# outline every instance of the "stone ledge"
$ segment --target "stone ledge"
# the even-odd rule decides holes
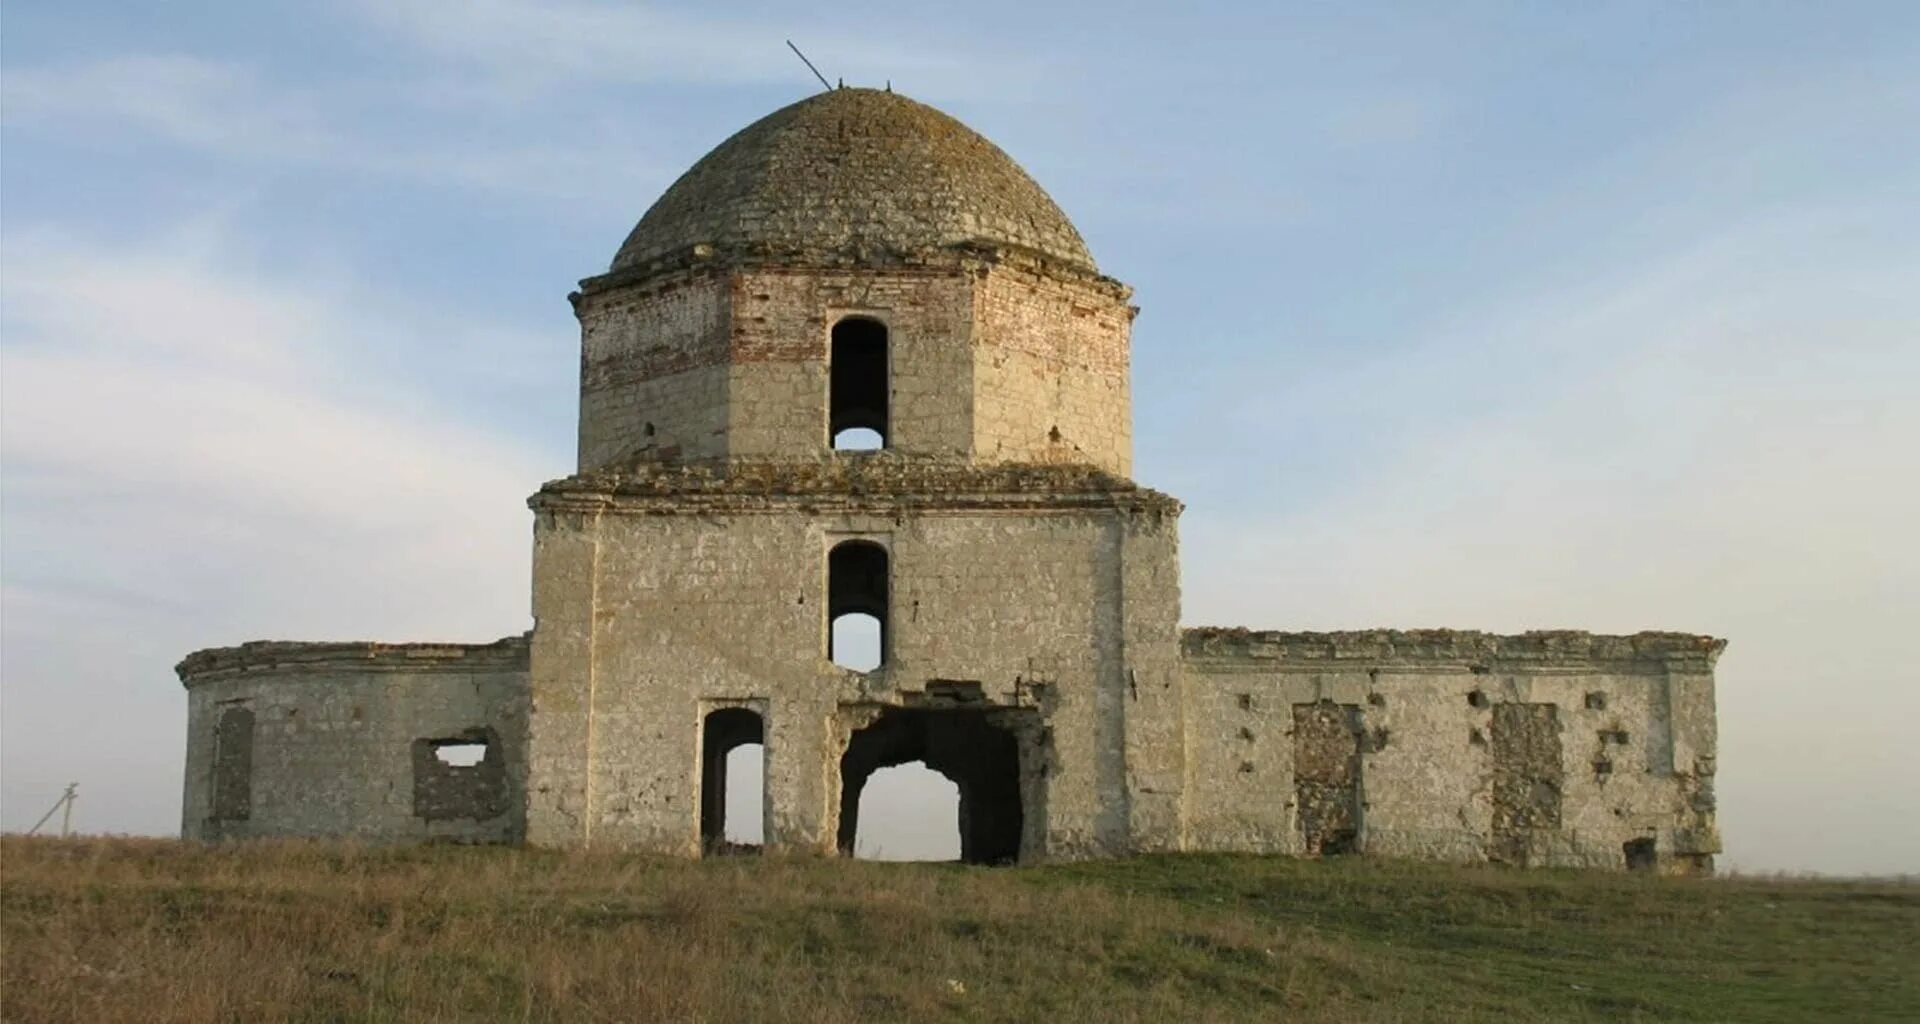
[[[576,296],[585,297],[634,286],[669,287],[683,279],[739,273],[826,274],[845,273],[947,276],[980,273],[999,265],[1090,288],[1122,302],[1132,298],[1133,288],[1112,277],[1016,245],[981,241],[910,253],[869,249],[842,250],[783,247],[760,244],[717,247],[708,243],[689,246],[635,265],[579,280]]]
[[[1573,667],[1603,663],[1642,663],[1705,672],[1711,670],[1727,641],[1709,636],[1674,632],[1642,632],[1630,635],[1607,635],[1578,631],[1534,631],[1512,635],[1443,629],[1318,632],[1255,631],[1242,628],[1199,627],[1182,630],[1182,656],[1191,660],[1291,663],[1359,668],[1370,665],[1455,665],[1468,668],[1507,665]]]
[[[890,511],[905,509],[1004,509],[1011,510],[1104,509],[1177,516],[1183,507],[1176,499],[1084,464],[974,464],[956,460],[875,452],[824,456],[816,460],[713,459],[683,462],[638,458],[547,483],[528,502],[535,511],[613,511],[646,514],[697,514],[713,512]]]
[[[418,643],[251,641],[236,646],[204,649],[189,654],[174,668],[184,686],[190,688],[201,682],[240,675],[297,672],[319,669],[362,672],[427,671],[526,670],[529,663],[529,636],[524,634],[485,644]]]

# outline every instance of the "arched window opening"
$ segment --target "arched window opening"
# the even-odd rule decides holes
[[[1020,857],[1024,820],[1019,745],[1014,733],[1000,724],[1004,711],[891,709],[851,735],[841,762],[841,788],[836,839],[841,854],[879,859],[952,859],[978,864],[1013,863]],[[957,852],[948,836],[957,834]]]
[[[700,833],[703,852],[708,854],[756,852],[764,838],[764,723],[760,714],[748,708],[726,707],[707,714],[702,727],[702,779],[700,799]]]
[[[835,664],[857,671],[871,671],[885,663],[888,640],[889,565],[886,550],[871,541],[845,541],[833,547],[828,556],[827,655]]]
[[[861,825],[855,837],[854,856],[861,859],[893,861],[954,861],[960,859],[959,788],[955,783],[918,760],[906,764],[876,769],[863,787],[858,810]]]
[[[833,325],[829,362],[829,444],[836,450],[885,448],[889,426],[888,336],[886,327],[876,320],[852,316]]]

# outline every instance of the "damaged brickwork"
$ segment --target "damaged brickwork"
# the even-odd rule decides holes
[[[1560,828],[1564,769],[1557,709],[1553,704],[1500,703],[1493,707],[1491,737],[1493,806],[1491,859],[1521,865],[1533,862],[1538,844]]]
[[[918,760],[956,784],[962,859],[994,864],[1180,851],[1372,855],[1682,872],[1709,871],[1716,851],[1714,664],[1724,642],[1692,634],[1395,630],[1307,633],[1180,627],[1179,502],[1132,480],[1131,289],[1102,273],[1066,215],[1005,152],[949,117],[890,91],[834,89],[779,110],[716,146],[643,215],[609,266],[568,296],[580,328],[578,452],[572,472],[532,495],[531,633],[488,644],[254,643],[191,653],[177,668],[189,702],[182,833],[190,837],[350,836],[372,841],[500,842],[694,856],[755,850],[727,837],[730,753],[758,744],[761,850],[832,856],[853,850],[867,781],[877,769]],[[877,660],[839,658],[834,629],[854,615],[876,627]],[[879,450],[841,450],[844,430]]]
[[[1361,716],[1360,707],[1325,702],[1293,706],[1293,731],[1295,794],[1302,849],[1308,855],[1351,853],[1357,851],[1361,816]]]

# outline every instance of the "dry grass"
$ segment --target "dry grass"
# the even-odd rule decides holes
[[[393,849],[301,843],[204,846],[157,840],[0,840],[0,1016],[7,1021],[1035,1021],[1303,1021],[1912,1019],[1920,999],[1920,888],[1909,884],[1739,880],[1706,882],[1371,862],[1189,857],[1011,870],[778,858],[684,862],[627,856],[448,847]]]

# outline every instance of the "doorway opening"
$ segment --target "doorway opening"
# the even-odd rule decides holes
[[[708,713],[702,727],[702,771],[700,805],[700,832],[702,851],[708,855],[759,852],[764,841],[765,728],[762,716],[747,707],[724,707]],[[730,774],[733,778],[733,793],[729,792]],[[761,796],[758,800],[750,799],[755,792]]]
[[[991,712],[975,710],[887,709],[868,726],[854,731],[841,761],[841,792],[837,842],[842,855],[857,856],[862,850],[906,845],[906,832],[925,819],[927,800],[939,807],[939,792],[920,784],[911,791],[923,804],[917,814],[897,815],[898,804],[891,806],[893,784],[875,779],[882,770],[916,763],[948,780],[956,798],[951,802],[958,839],[958,860],[974,864],[1007,864],[1019,860],[1024,826],[1019,742],[1013,732],[994,723]],[[883,799],[870,805],[862,798],[870,783],[886,786]],[[863,812],[879,815],[863,822]]]

